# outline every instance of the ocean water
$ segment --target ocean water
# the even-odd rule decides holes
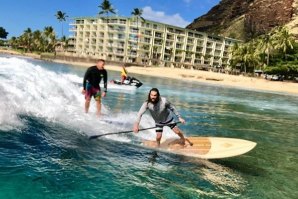
[[[298,146],[298,96],[239,89],[161,78],[130,74],[141,80],[145,85],[137,90],[109,90],[107,97],[103,101],[103,117],[99,119],[95,117],[95,105],[93,100],[89,114],[84,113],[84,97],[81,93],[82,79],[86,69],[79,67],[5,55],[0,56],[0,199],[14,198],[74,198],[172,198],[291,198],[297,198],[298,170]],[[95,140],[88,140],[88,136],[98,134],[130,130],[139,108],[152,87],[159,88],[162,96],[167,97],[176,107],[188,123],[179,126],[187,136],[214,136],[247,139],[258,143],[255,149],[246,154],[236,157],[211,161],[154,152],[131,144],[136,139],[143,138],[155,140],[155,131],[145,131],[138,134],[126,134],[106,136]],[[141,124],[144,128],[153,126],[153,121],[148,114],[143,116]],[[109,71],[109,80],[119,77],[119,72]],[[163,136],[168,137],[176,136],[167,128]]]

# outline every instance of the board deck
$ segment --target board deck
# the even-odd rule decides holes
[[[210,137],[188,137],[187,139],[193,144],[192,146],[188,143],[182,145],[179,139],[175,138],[167,139],[161,142],[160,148],[156,147],[156,141],[142,140],[142,147],[148,148],[159,151],[169,153],[176,154],[193,157],[205,159],[216,159],[227,158],[241,155],[250,151],[256,146],[256,143],[251,141],[247,140],[232,138]]]

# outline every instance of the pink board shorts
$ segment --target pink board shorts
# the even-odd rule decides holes
[[[90,100],[92,96],[93,96],[96,101],[101,99],[101,93],[99,88],[95,88],[91,86],[86,90],[85,96],[85,100],[86,99]]]

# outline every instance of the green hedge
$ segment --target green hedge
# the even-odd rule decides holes
[[[280,63],[273,67],[267,67],[265,70],[264,69],[265,73],[274,75],[275,74],[289,76],[298,76],[298,61],[291,61],[293,62],[281,63]]]

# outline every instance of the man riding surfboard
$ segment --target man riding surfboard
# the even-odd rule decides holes
[[[137,119],[134,125],[133,130],[136,134],[139,130],[139,125],[142,115],[148,110],[149,110],[151,115],[153,118],[155,122],[156,128],[156,139],[157,145],[159,148],[162,135],[164,125],[165,126],[169,126],[180,138],[181,144],[184,145],[186,140],[191,146],[192,144],[189,140],[184,137],[183,133],[176,125],[176,123],[173,123],[174,119],[172,113],[178,118],[181,123],[185,123],[185,121],[180,115],[174,106],[165,98],[160,96],[159,90],[156,88],[152,88],[149,92],[147,101],[144,102],[139,111]]]

